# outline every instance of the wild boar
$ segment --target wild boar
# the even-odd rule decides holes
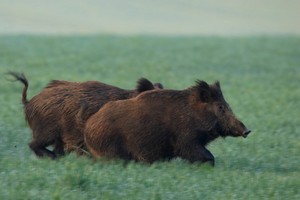
[[[83,154],[86,150],[82,131],[87,118],[99,110],[103,105],[109,101],[131,98],[144,91],[154,89],[153,85],[149,80],[142,78],[138,80],[136,89],[132,90],[126,90],[110,85],[105,84],[97,81],[75,82],[56,80],[51,81],[42,91],[30,100],[27,100],[28,81],[24,75],[14,72],[9,72],[15,79],[23,83],[24,85],[22,96],[22,102],[24,105],[24,111],[26,120],[32,130],[33,138],[29,145],[36,155],[40,157],[47,156],[53,159],[64,154],[66,152],[76,151],[79,154]],[[161,83],[155,83],[158,89],[162,88]],[[47,146],[54,146],[53,150],[48,149]],[[85,110],[81,109],[83,102]],[[81,118],[79,124],[77,118]]]
[[[167,160],[176,157],[180,157],[191,162],[209,162],[214,166],[214,157],[210,151],[205,148],[208,143],[219,137],[233,136],[234,137],[241,136],[246,137],[250,132],[243,123],[236,118],[229,105],[224,98],[218,81],[211,85],[199,80],[194,86],[184,90],[159,90],[147,91],[134,98],[110,102],[105,105],[87,120],[84,132],[85,142],[90,152],[95,158],[104,157],[109,159],[114,158],[119,158],[127,160],[143,161],[149,163],[159,160]]]

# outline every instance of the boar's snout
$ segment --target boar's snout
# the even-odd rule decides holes
[[[242,122],[237,123],[239,124],[238,127],[239,131],[237,131],[241,134],[237,134],[245,138],[250,134],[251,130],[246,127]]]
[[[236,119],[232,121],[234,122],[230,124],[229,129],[229,133],[225,135],[234,136],[232,137],[237,137],[241,136],[245,138],[250,134],[251,130],[246,127],[242,122]]]
[[[251,131],[252,130],[246,129],[242,134],[242,135],[245,139]]]

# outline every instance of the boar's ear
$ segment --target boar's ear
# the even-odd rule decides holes
[[[217,80],[214,84],[217,88],[221,89],[220,82],[218,81]]]
[[[196,81],[197,85],[196,85],[200,100],[203,102],[209,102],[211,94],[210,93],[210,89],[209,85],[204,81],[198,80]]]
[[[138,93],[141,93],[145,91],[154,89],[154,87],[152,83],[152,81],[151,83],[148,79],[144,78],[140,78],[137,82],[137,84],[136,89]]]
[[[161,83],[157,82],[158,83],[154,83],[153,85],[155,89],[164,89],[163,85]]]

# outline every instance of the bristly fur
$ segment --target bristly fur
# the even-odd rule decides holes
[[[200,80],[196,80],[196,87],[200,90],[205,89],[209,90],[210,87],[209,86],[205,81]]]
[[[154,87],[152,83],[148,80],[144,78],[140,78],[137,82],[137,84],[136,89],[138,93],[144,92],[145,91],[154,89]]]
[[[194,86],[199,94],[199,98],[200,98],[202,102],[209,102],[211,100],[210,87],[206,82],[201,80],[197,80],[196,83],[196,85]]]
[[[68,81],[57,80],[53,80],[51,81],[50,81],[46,87],[47,88],[55,87],[65,85],[72,83]]]

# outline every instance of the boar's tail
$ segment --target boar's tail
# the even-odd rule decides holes
[[[22,96],[22,102],[24,105],[28,103],[27,96],[28,83],[28,81],[23,73],[11,72],[9,72],[7,73],[15,78],[15,80],[22,82],[24,85]]]
[[[140,78],[137,82],[136,92],[137,91],[139,93],[141,93],[148,90],[153,90],[154,88],[153,84],[148,79],[144,78]]]

